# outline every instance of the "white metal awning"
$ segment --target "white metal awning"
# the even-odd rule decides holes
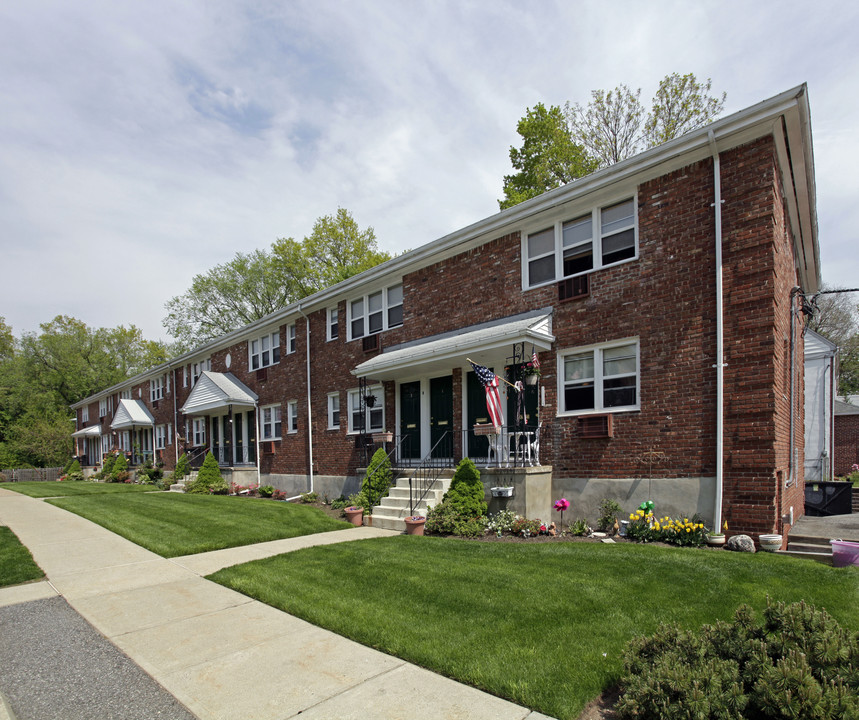
[[[141,400],[121,399],[116,412],[110,426],[112,430],[124,429],[136,427],[150,427],[154,425],[154,419],[148,409]]]
[[[225,408],[232,406],[254,408],[259,396],[230,373],[218,373],[210,371],[204,371],[194,386],[181,410],[184,414],[191,415],[204,414],[211,411]]]
[[[528,352],[532,346],[539,351],[550,350],[555,339],[552,333],[552,308],[546,308],[468,327],[461,330],[442,334],[384,349],[382,353],[358,365],[352,372],[359,377],[369,377],[380,380],[388,380],[440,371],[449,371],[452,366],[463,366],[467,364],[466,356],[480,364],[492,364],[509,353],[510,346],[517,343],[525,343]]]
[[[101,429],[99,425],[87,427],[72,433],[72,438],[100,437],[101,433]]]

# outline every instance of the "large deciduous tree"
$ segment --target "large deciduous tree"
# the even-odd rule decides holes
[[[228,333],[278,310],[291,303],[370,268],[390,258],[390,254],[379,252],[373,228],[361,230],[348,211],[341,208],[334,214],[317,219],[312,232],[300,242],[290,238],[277,239],[269,250],[256,250],[250,253],[237,253],[233,259],[193,278],[191,289],[167,302],[163,325],[178,342],[180,349],[187,350]]]
[[[498,204],[504,209],[585,175],[598,168],[606,167],[630,157],[638,152],[679,136],[711,121],[722,112],[726,96],[725,92],[719,97],[710,95],[712,81],[698,82],[693,74],[672,73],[662,80],[647,113],[640,100],[641,89],[633,90],[623,84],[610,91],[593,90],[588,105],[566,103],[563,112],[557,105],[546,109],[541,103],[528,110],[516,128],[524,140],[521,149],[511,148],[510,157],[517,174],[504,177],[504,197]]]
[[[517,131],[522,138],[522,147],[510,147],[510,159],[513,166],[518,172],[504,177],[504,198],[498,202],[501,209],[508,208],[556,187],[566,184],[593,171],[597,166],[582,146],[574,141],[568,125],[560,106],[546,106],[539,102],[533,109],[527,109],[525,115],[517,124]]]

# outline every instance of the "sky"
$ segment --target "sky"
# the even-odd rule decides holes
[[[586,103],[595,88],[638,87],[647,106],[661,79],[674,71],[712,79],[713,92],[727,92],[726,115],[807,82],[811,109],[823,282],[837,287],[859,287],[859,172],[859,98],[858,3],[753,0],[640,1],[372,0],[359,1],[173,0],[5,0],[0,5],[0,313],[17,337],[63,313],[94,327],[138,326],[146,338],[170,340],[162,325],[165,302],[189,289],[193,276],[282,237],[305,238],[316,219],[346,207],[361,227],[373,226],[380,248],[393,253],[413,249],[497,212],[511,145],[520,145],[516,123],[534,104]]]

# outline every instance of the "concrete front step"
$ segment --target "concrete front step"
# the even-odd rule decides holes
[[[406,529],[404,518],[412,515],[410,503],[409,488],[409,478],[399,478],[388,494],[374,510],[372,518],[373,526],[402,532]],[[444,494],[450,487],[450,478],[440,478],[434,482],[432,488],[427,493],[422,502],[415,507],[415,514],[425,515],[429,506],[434,506],[441,503]]]
[[[781,550],[777,551],[777,554],[785,555],[819,562],[823,564],[832,565],[832,552],[822,552],[802,551],[789,549],[787,550]]]

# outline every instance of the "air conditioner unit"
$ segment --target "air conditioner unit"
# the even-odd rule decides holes
[[[380,350],[380,338],[379,334],[372,334],[364,337],[362,341],[363,351],[366,353],[372,352]]]
[[[609,414],[605,415],[592,415],[579,418],[579,435],[583,438],[609,438],[613,437],[613,415]]]
[[[562,280],[558,283],[558,301],[564,301],[584,297],[589,294],[589,275],[585,274],[577,277],[569,278]]]
[[[267,367],[265,368],[261,368],[257,370],[257,374],[256,376],[258,381],[266,381],[267,379]]]

